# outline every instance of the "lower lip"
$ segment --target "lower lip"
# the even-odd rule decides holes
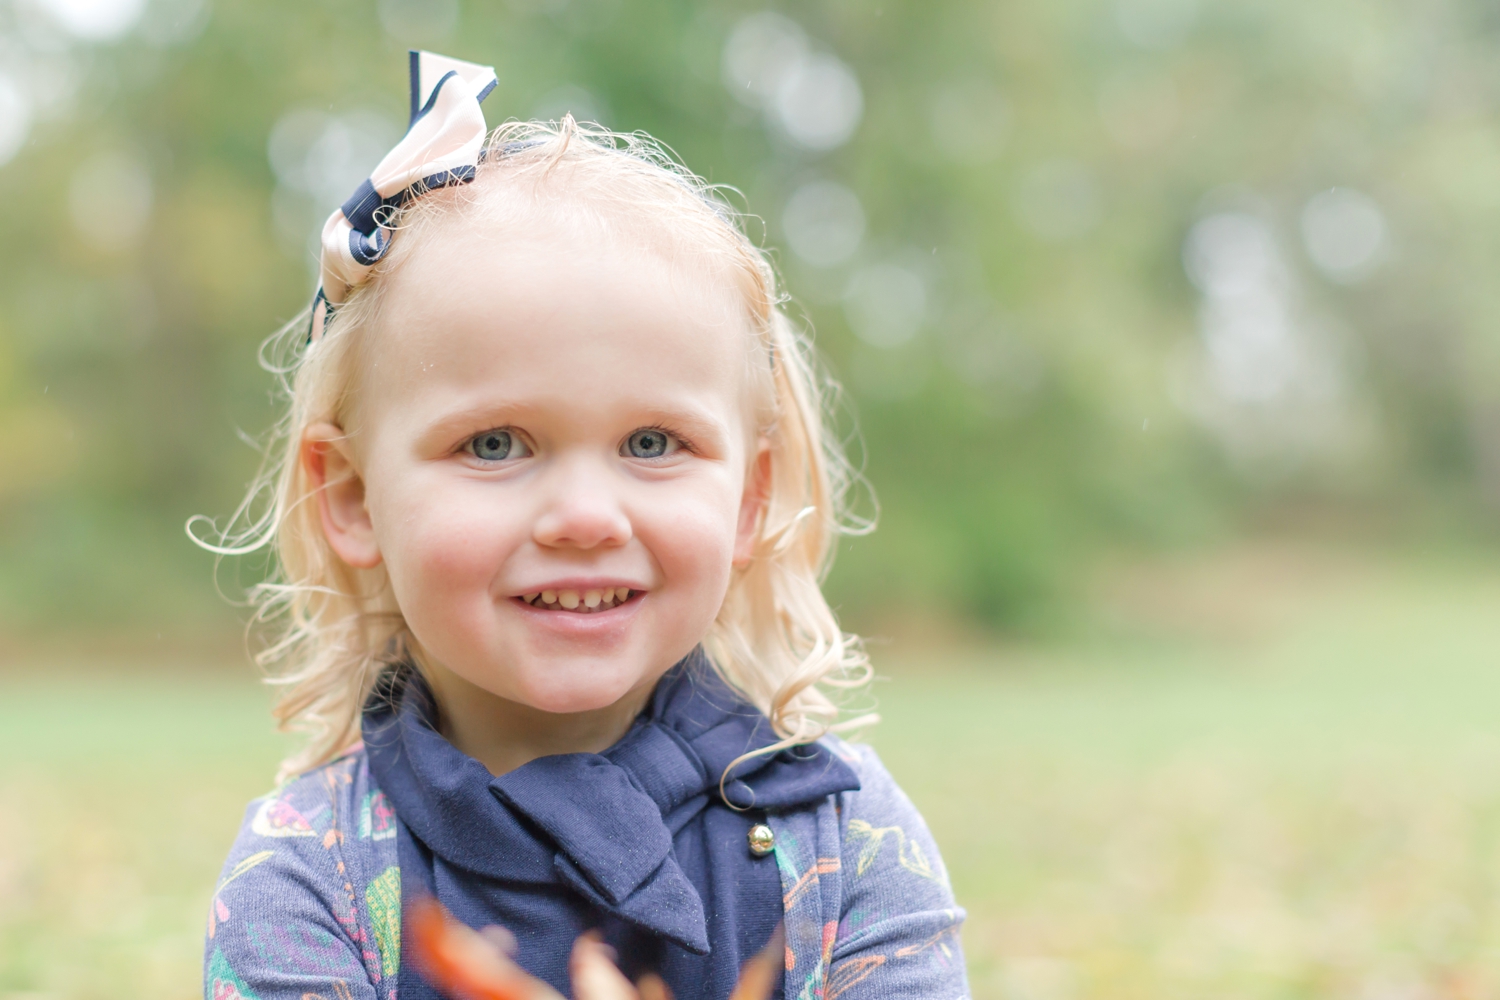
[[[633,618],[647,595],[643,593],[629,597],[627,601],[604,610],[583,613],[565,610],[554,611],[535,607],[518,598],[512,598],[527,621],[566,635],[586,636],[611,631],[623,625]]]

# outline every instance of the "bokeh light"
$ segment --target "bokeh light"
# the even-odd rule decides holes
[[[1013,209],[1018,220],[1034,235],[1047,242],[1065,242],[1087,235],[1099,224],[1103,208],[1103,195],[1097,178],[1087,166],[1075,160],[1051,160],[1032,166],[1023,172],[1013,193]]]
[[[1225,212],[1209,216],[1195,224],[1184,245],[1184,262],[1188,275],[1204,297],[1200,313],[1200,331],[1206,345],[1214,388],[1228,400],[1247,402],[1269,400],[1285,392],[1297,377],[1302,361],[1291,311],[1290,274],[1269,228],[1260,218],[1247,212]]]
[[[802,260],[816,267],[829,267],[847,261],[859,248],[866,229],[866,218],[858,196],[846,186],[833,181],[821,180],[806,183],[797,188],[788,200],[783,213],[782,226],[788,246]]]
[[[403,132],[393,117],[380,111],[358,110],[341,116],[306,108],[287,112],[274,123],[267,145],[268,159],[278,183],[271,196],[272,217],[281,247],[290,255],[315,267],[317,239],[324,219],[353,193]]]
[[[81,40],[92,42],[102,42],[116,39],[131,29],[141,17],[146,5],[146,0],[39,0],[41,6],[69,33]]]
[[[784,15],[769,10],[743,17],[729,32],[723,51],[723,80],[731,95],[744,104],[759,109],[769,106],[785,81],[808,56],[809,43],[805,33],[797,23]]]
[[[1387,228],[1384,215],[1372,198],[1354,189],[1335,187],[1315,195],[1306,202],[1301,214],[1301,231],[1309,257],[1328,278],[1343,284],[1357,282],[1369,276],[1379,265],[1387,249]]]
[[[0,73],[0,165],[6,163],[16,155],[25,143],[30,131],[31,121],[31,110],[30,103],[16,80],[4,73]]]
[[[435,45],[449,38],[458,24],[460,12],[459,0],[377,0],[376,9],[381,25],[392,38],[402,44],[418,47]]]
[[[863,93],[854,71],[835,55],[815,48],[802,27],[782,14],[767,11],[746,16],[735,25],[726,42],[723,55],[723,82],[738,101],[764,111],[768,121],[793,143],[809,150],[828,151],[849,141],[862,117],[864,105]]]
[[[874,347],[888,349],[903,345],[916,336],[927,317],[929,300],[926,286],[921,276],[910,269],[894,263],[875,263],[860,269],[850,279],[845,295],[844,310],[853,331],[862,341]]]
[[[859,83],[852,70],[835,56],[825,53],[813,53],[798,61],[789,71],[776,92],[773,105],[778,122],[793,141],[811,150],[831,150],[847,142],[858,125],[863,112],[863,96]]]
[[[1002,152],[1012,124],[1009,105],[999,88],[992,81],[982,78],[967,78],[946,84],[935,92],[929,103],[929,125],[934,146],[949,159],[962,164],[985,164],[994,162]]]

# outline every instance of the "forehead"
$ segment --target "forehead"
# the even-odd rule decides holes
[[[422,233],[386,282],[373,331],[366,384],[369,396],[484,405],[498,397],[513,405],[565,405],[585,409],[650,407],[672,396],[679,405],[742,411],[755,341],[732,276],[690,255],[664,253],[662,247],[599,224],[596,218],[551,207],[514,204],[456,211]]]

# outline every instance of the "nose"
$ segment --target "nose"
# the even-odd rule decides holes
[[[533,539],[540,546],[551,548],[574,548],[582,550],[617,547],[626,544],[633,535],[631,523],[617,493],[618,486],[608,472],[586,459],[558,463],[549,479],[544,505],[533,527]]]

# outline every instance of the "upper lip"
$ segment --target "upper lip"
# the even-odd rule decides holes
[[[592,590],[616,589],[622,587],[635,591],[643,591],[647,589],[636,582],[622,578],[600,578],[567,578],[529,586],[519,591],[515,596],[521,596],[549,591],[558,592],[571,590],[581,593]]]

